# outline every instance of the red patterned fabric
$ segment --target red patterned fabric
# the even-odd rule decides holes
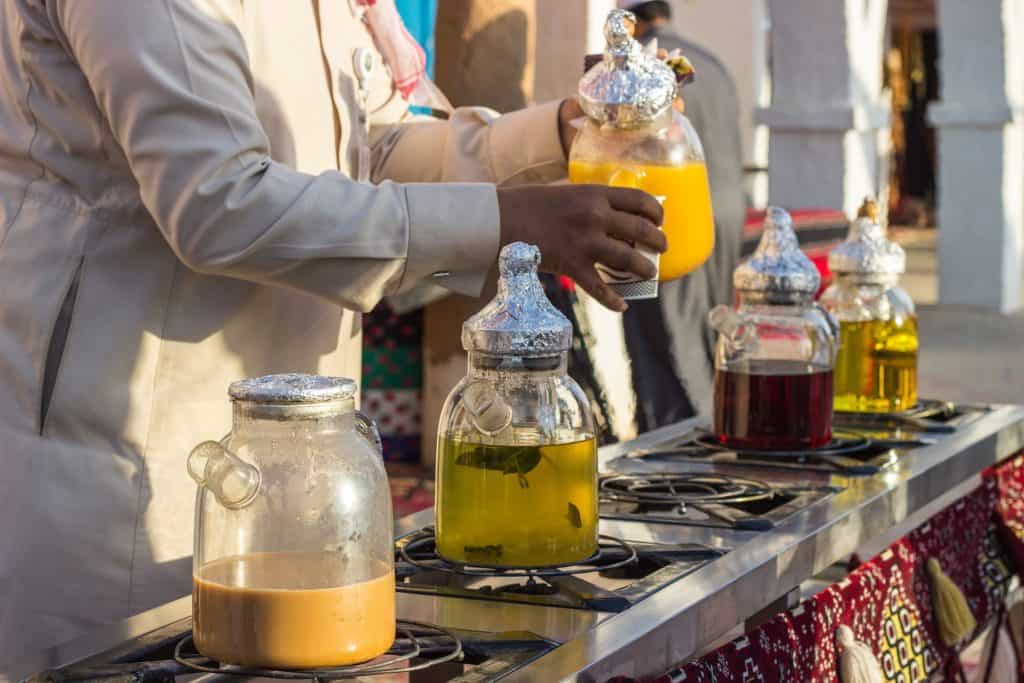
[[[1006,549],[1018,575],[1024,577],[1024,455],[1018,454],[1012,458],[987,470],[984,475],[985,479],[994,481],[998,489],[998,499],[995,520],[1001,541]],[[1018,680],[1024,681],[1024,657],[1018,657]]]
[[[1011,577],[1010,567],[991,521],[996,505],[997,484],[990,478],[973,493],[949,507],[832,586],[788,612],[778,615],[757,629],[698,660],[689,663],[654,680],[661,683],[837,682],[836,628],[844,624],[852,629],[857,640],[872,648],[888,681],[912,683],[926,680],[940,672],[947,681],[963,681],[955,650],[942,644],[936,632],[926,560],[937,557],[948,575],[963,591],[981,629],[998,611]]]
[[[997,483],[999,491],[999,498],[996,517],[1003,541],[1009,551],[1019,573],[1024,573],[1024,455],[1019,455],[986,471],[986,478],[994,479]]]

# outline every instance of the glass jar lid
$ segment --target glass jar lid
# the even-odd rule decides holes
[[[266,404],[313,404],[337,401],[354,398],[358,387],[354,380],[346,378],[292,373],[276,374],[246,379],[234,382],[229,386],[229,395],[232,400]]]
[[[770,207],[767,212],[760,241],[755,251],[749,259],[738,266],[733,275],[733,282],[736,289],[742,292],[762,292],[770,298],[775,294],[786,300],[795,296],[810,296],[816,293],[820,285],[820,275],[817,269],[800,248],[789,213],[780,207]]]
[[[462,325],[462,346],[468,351],[504,356],[539,357],[556,355],[569,349],[572,342],[572,327],[568,319],[551,304],[543,290],[537,272],[541,257],[539,249],[533,245],[517,242],[505,246],[500,253],[498,291],[496,297]]]
[[[653,55],[646,54],[639,42],[631,36],[637,19],[630,11],[616,9],[609,12],[604,29],[606,44],[603,59],[589,70],[580,81],[578,90],[582,108],[590,118],[602,123],[625,127],[638,125],[652,121],[670,108],[677,94],[677,82],[674,70]]]
[[[901,246],[887,239],[886,232],[880,220],[877,203],[869,196],[860,207],[857,219],[852,222],[847,236],[844,242],[830,252],[828,260],[830,270],[839,273],[873,275],[897,275],[905,272],[906,260],[905,253]]]

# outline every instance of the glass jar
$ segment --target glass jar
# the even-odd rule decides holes
[[[506,246],[500,254],[500,277],[497,297],[463,325],[462,342],[468,353],[468,372],[447,398],[440,418],[436,465],[436,546],[440,555],[455,563],[503,567],[518,566],[538,567],[585,560],[597,552],[598,519],[596,441],[588,402],[580,387],[566,374],[567,353],[572,341],[571,323],[547,300],[536,274],[541,255],[535,246],[517,243]]]
[[[858,217],[851,225],[847,239],[829,254],[829,265],[837,279],[822,296],[822,304],[832,312],[840,324],[840,345],[835,372],[835,411],[861,413],[888,413],[909,410],[917,404],[918,327],[914,304],[911,298],[899,285],[899,277],[905,270],[906,259],[902,248],[887,239],[874,200],[868,199],[860,209]]]
[[[391,500],[376,427],[354,407],[356,383],[348,379],[292,374],[266,376],[233,383],[228,390],[233,404],[233,430],[223,440],[200,443],[188,457],[188,472],[198,485],[196,505],[193,597],[194,641],[200,652],[223,663],[282,669],[305,669],[339,666],[370,660],[389,650],[395,636],[395,610]]]
[[[668,240],[668,250],[660,255],[658,281],[674,280],[693,271],[706,261],[714,247],[714,224],[705,158],[699,138],[687,118],[673,107],[678,91],[677,77],[672,68],[649,54],[630,36],[635,19],[627,10],[612,10],[604,27],[607,44],[603,59],[586,73],[579,85],[580,104],[588,116],[572,146],[569,161],[570,182],[638,188],[662,200],[664,211],[663,229]],[[656,282],[646,289],[636,283],[618,288],[629,299],[657,295]],[[621,279],[628,285],[629,275],[601,268],[602,277],[614,285]]]
[[[709,313],[709,325],[719,333],[716,349],[713,394],[713,429],[720,442],[732,448],[780,451],[804,450],[823,446],[831,440],[833,372],[837,346],[837,326],[829,313],[812,300],[820,285],[820,274],[799,248],[788,212],[772,206],[767,213],[762,237],[756,252],[733,273],[740,304],[736,310],[720,305]]]

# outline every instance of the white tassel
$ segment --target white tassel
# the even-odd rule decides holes
[[[884,683],[883,675],[878,662],[869,646],[856,640],[852,629],[845,625],[840,625],[836,633],[838,642],[841,649],[838,660],[838,672],[841,683]]]

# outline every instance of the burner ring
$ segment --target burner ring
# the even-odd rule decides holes
[[[236,676],[261,677],[291,680],[338,680],[413,672],[460,659],[463,653],[462,641],[451,631],[435,625],[407,620],[398,620],[396,626],[397,635],[409,642],[406,648],[396,644],[381,658],[358,664],[328,669],[296,670],[266,669],[221,664],[200,654],[193,656],[182,654],[187,644],[194,646],[192,633],[179,640],[174,649],[174,660],[180,665],[194,672]],[[407,665],[406,663],[424,654],[424,649],[421,645],[420,638],[440,638],[451,651],[418,664]]]
[[[480,564],[466,564],[449,561],[436,552],[434,527],[426,527],[407,536],[405,541],[397,547],[401,560],[422,569],[476,577],[538,578],[576,575],[604,571],[629,565],[637,562],[637,551],[628,542],[615,537],[600,535],[598,553],[584,560],[559,564],[533,567],[521,566],[504,566]],[[622,559],[614,559],[611,550],[618,550],[626,556]],[[417,551],[428,554],[426,558],[413,556]]]
[[[739,455],[755,457],[786,457],[790,458],[852,455],[870,448],[872,442],[867,438],[856,433],[833,430],[833,438],[829,443],[819,447],[800,450],[762,450],[746,448],[736,448],[720,443],[715,436],[709,433],[703,433],[696,437],[693,442],[710,450],[735,453]]]
[[[666,504],[678,503],[694,505],[716,503],[747,503],[771,499],[775,492],[768,484],[757,480],[723,475],[658,473],[648,474],[630,474],[613,476],[600,481],[600,491],[605,499],[623,502]]]

